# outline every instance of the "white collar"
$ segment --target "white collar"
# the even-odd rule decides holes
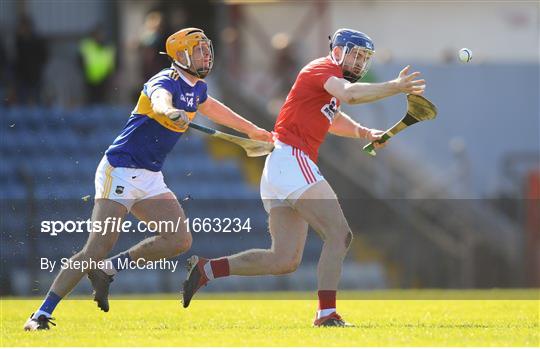
[[[178,68],[173,64],[170,66],[177,72],[184,82],[186,82],[189,86],[194,87],[196,83],[197,82],[193,83],[184,75],[182,70]]]

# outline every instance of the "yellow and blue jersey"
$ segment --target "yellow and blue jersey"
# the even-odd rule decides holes
[[[114,167],[143,168],[152,171],[160,171],[167,155],[188,127],[180,128],[165,115],[154,113],[151,104],[151,96],[157,89],[164,88],[172,94],[172,101],[175,108],[185,111],[191,121],[194,118],[199,104],[204,103],[207,98],[207,86],[205,82],[200,80],[193,84],[173,67],[161,71],[146,82],[140,95],[138,102],[121,133],[107,150],[106,155],[110,164]]]

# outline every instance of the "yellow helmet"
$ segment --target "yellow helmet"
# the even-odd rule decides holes
[[[166,54],[172,59],[174,64],[191,74],[200,78],[206,77],[212,68],[214,55],[211,40],[209,40],[202,30],[197,28],[185,28],[169,36],[166,42]],[[197,56],[194,60],[194,53]]]

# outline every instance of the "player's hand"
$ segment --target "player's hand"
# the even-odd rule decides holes
[[[414,72],[409,74],[410,65],[408,65],[400,72],[397,78],[393,81],[400,92],[408,94],[412,94],[419,95],[423,94],[425,89],[426,83],[424,79],[416,79],[420,74],[420,72]]]
[[[256,140],[268,142],[273,142],[273,138],[272,133],[258,127],[255,127],[252,131],[248,133],[248,137],[251,139]]]
[[[175,125],[181,128],[183,128],[189,124],[190,120],[186,113],[182,110],[177,109],[173,108],[170,108],[166,113],[167,117],[168,117],[173,121]]]
[[[384,131],[379,130],[375,129],[370,129],[366,135],[366,139],[370,141],[376,141],[381,139],[384,134]],[[374,146],[377,149],[382,148],[387,145],[385,144],[388,142],[381,143],[377,142],[373,142]]]

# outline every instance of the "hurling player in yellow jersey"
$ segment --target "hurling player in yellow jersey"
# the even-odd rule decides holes
[[[176,256],[189,250],[193,238],[184,223],[185,215],[176,197],[165,184],[161,170],[165,158],[188,127],[196,112],[200,111],[214,121],[246,134],[252,139],[272,142],[272,134],[256,126],[207,94],[207,86],[203,79],[211,72],[214,56],[211,42],[201,29],[185,28],[171,35],[166,42],[166,53],[172,61],[171,67],[161,71],[145,83],[137,104],[122,131],[107,150],[96,171],[95,182],[96,190],[92,221],[105,223],[114,219],[122,219],[130,212],[142,222],[181,222],[177,228],[165,224],[159,234],[148,238],[120,254],[105,260],[118,239],[120,231],[92,231],[83,249],[70,258],[75,262],[104,261],[102,269],[62,269],[54,281],[43,303],[30,317],[24,325],[24,330],[35,330],[48,329],[53,311],[62,298],[74,288],[87,273],[95,292],[95,302],[105,312],[109,311],[108,295],[113,276],[131,262],[140,260],[153,261]]]

